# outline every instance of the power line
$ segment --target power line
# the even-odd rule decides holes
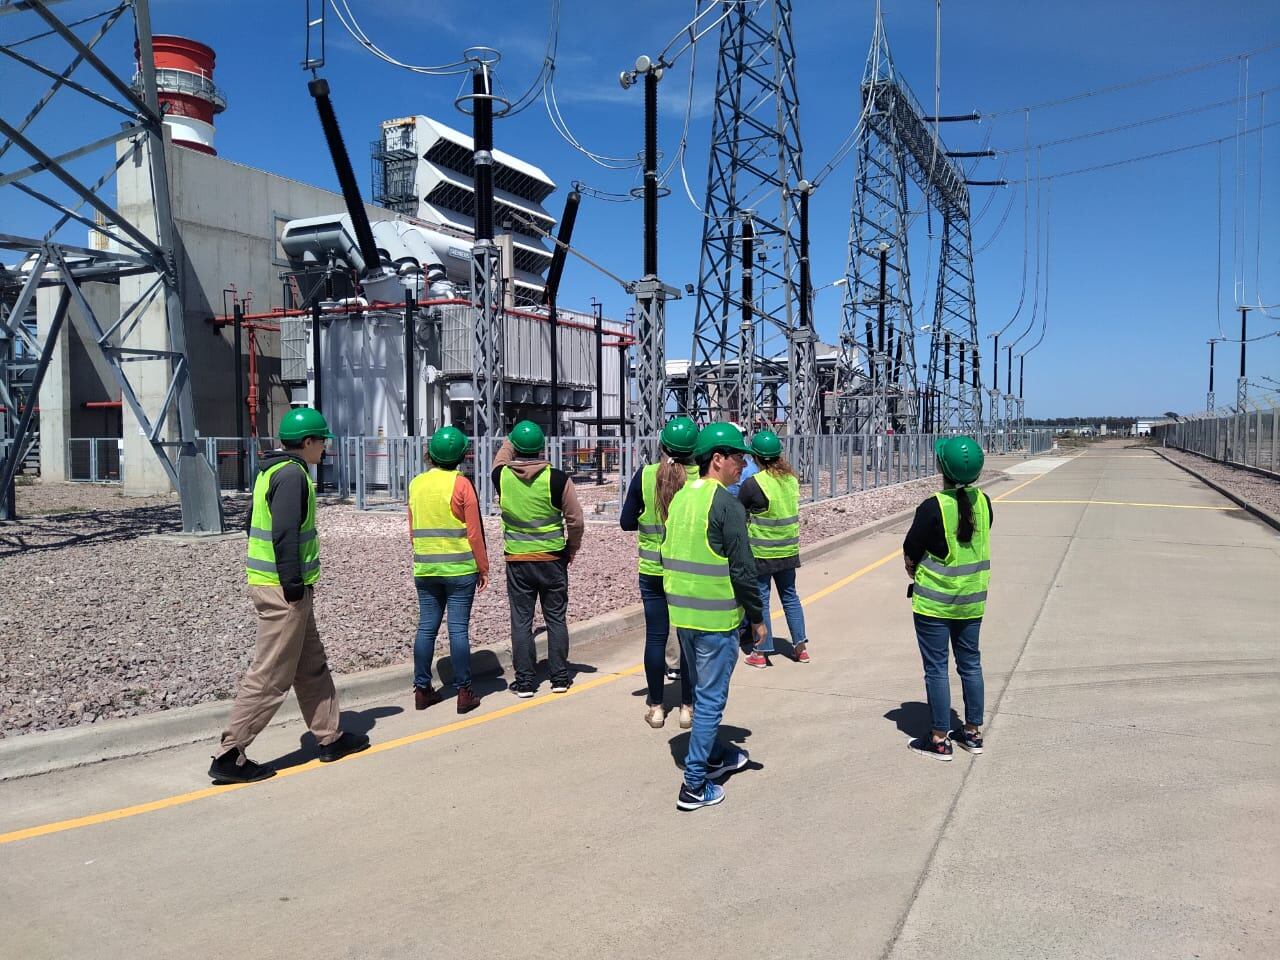
[[[1004,148],[996,152],[1011,154],[1024,151],[1031,148],[1047,148],[1080,141],[1183,117],[1238,103],[1239,97],[1231,97],[1219,101],[1129,123],[1026,146]],[[1272,87],[1251,95],[1251,97],[1265,97],[1266,93],[1273,92],[1280,88]]]
[[[360,26],[355,16],[346,0],[330,0],[330,5],[341,24],[357,43],[383,61],[414,73],[432,76],[454,76],[469,72],[470,66],[465,59],[445,64],[431,66],[410,64],[396,59],[375,44]],[[346,11],[345,17],[342,10]]]
[[[984,119],[994,118],[1022,111],[1037,110],[1053,107],[1173,78],[1204,70],[1216,66],[1237,61],[1268,52],[1280,47],[1280,40],[1262,47],[1162,73],[1111,85],[1059,98],[1028,105],[982,114]]]
[[[1236,134],[1217,138],[1101,164],[1048,174],[1041,175],[1041,179],[1048,181],[1088,173],[1188,151],[1233,140]],[[1274,121],[1240,131],[1242,137],[1277,125],[1280,121]]]

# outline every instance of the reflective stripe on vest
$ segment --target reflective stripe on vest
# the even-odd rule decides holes
[[[315,524],[315,489],[307,469],[295,460],[287,458],[258,473],[254,483],[252,509],[246,555],[246,577],[249,584],[259,586],[281,586],[272,534],[273,520],[267,496],[272,478],[281,470],[292,467],[302,471],[307,483],[307,504],[305,516],[299,530],[299,559],[303,585],[314,585],[320,578],[319,542]]]
[[[663,573],[661,547],[665,532],[665,526],[662,522],[657,503],[657,478],[661,464],[650,464],[642,470],[641,479],[643,510],[639,518],[637,542],[640,574],[658,576]],[[698,467],[685,464],[686,484],[698,478]]]
[[[414,477],[409,486],[408,494],[413,552],[413,576],[418,577],[454,577],[477,573],[478,567],[466,533],[466,523],[453,515],[451,503],[459,474],[457,470],[433,468]]]
[[[564,533],[562,513],[554,508],[551,493],[552,469],[548,466],[543,468],[533,480],[526,483],[509,467],[504,467],[500,474],[499,494],[502,512],[502,523],[505,553],[513,555],[540,553],[553,553],[563,550],[567,544]]]
[[[962,491],[946,490],[935,495],[939,504],[949,553],[942,559],[927,553],[916,566],[912,603],[913,611],[921,615],[944,619],[978,619],[984,615],[990,574],[990,558],[989,543],[990,513],[985,496],[979,490],[966,488]],[[973,506],[973,536],[968,544],[958,543],[956,532],[959,518],[958,493],[969,496]]]
[[[764,470],[752,476],[769,502],[764,514],[748,516],[749,543],[756,559],[781,559],[797,556],[799,552],[799,482],[794,476],[786,475],[778,477]]]
[[[672,626],[704,632],[726,632],[737,629],[744,612],[735,598],[728,559],[712,550],[708,538],[709,515],[716,492],[722,485],[716,480],[705,478],[685,483],[671,501],[666,524],[666,534],[661,548],[664,588]]]

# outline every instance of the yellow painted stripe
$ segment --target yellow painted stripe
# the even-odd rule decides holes
[[[341,763],[349,763],[367,757],[473,727],[522,712],[568,696],[576,695],[643,672],[643,665],[635,665],[626,669],[574,685],[564,694],[550,694],[522,701],[500,709],[406,736],[378,743],[361,753],[344,758]],[[62,820],[0,834],[1,845],[101,824],[176,807],[259,784],[234,784],[209,787],[153,801],[71,819]],[[803,599],[802,605],[809,605],[844,587],[901,555],[900,550],[896,550]],[[322,767],[318,759],[309,762],[279,770],[273,780],[293,776]],[[1038,475],[996,498],[997,502],[1035,481]],[[780,610],[773,613],[775,619],[781,617],[784,612]]]
[[[549,694],[516,703],[498,710],[395,739],[378,743],[363,752],[349,756],[340,762],[347,763],[380,753],[462,730],[525,711],[554,700],[581,693],[642,672],[643,666],[637,665],[618,672],[573,685],[566,694]],[[210,787],[144,803],[77,818],[59,821],[0,834],[0,845],[132,817],[187,804],[257,784],[230,784]],[[289,777],[316,769],[323,766],[317,759],[306,763],[279,770],[274,779]]]
[[[1038,500],[1023,499],[1006,501],[1011,504],[1031,504],[1050,505],[1057,504],[1098,505],[1129,506],[1127,507],[1203,510],[1225,512],[1241,510],[1239,506],[1216,506],[1152,503],[1102,500],[1093,499],[1089,500],[1062,499],[1058,500]]]

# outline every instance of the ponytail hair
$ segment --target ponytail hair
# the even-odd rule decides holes
[[[757,457],[757,461],[764,471],[779,479],[788,476],[799,477],[784,455],[779,455],[778,457],[767,460]]]
[[[692,459],[687,455],[673,454],[667,447],[662,447],[662,460],[657,473],[656,482],[656,506],[659,517],[665,523],[670,503],[674,496],[684,485],[687,473],[685,468],[693,463]]]
[[[969,544],[972,540],[974,529],[973,504],[968,495],[968,489],[966,485],[957,485],[955,489],[957,497],[958,511],[959,515],[956,534],[959,543]]]

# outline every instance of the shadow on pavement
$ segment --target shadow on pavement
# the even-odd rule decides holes
[[[890,710],[883,716],[894,723],[901,732],[912,738],[929,736],[931,729],[931,713],[927,703],[917,702],[904,702],[898,707]],[[960,726],[960,719],[956,711],[952,709],[949,730],[953,730]]]
[[[712,751],[713,756],[729,744],[744,746],[746,741],[752,734],[752,730],[722,723],[719,729],[716,748]],[[668,740],[673,761],[678,769],[683,770],[685,757],[689,746],[690,732],[684,731]],[[762,770],[764,765],[752,758],[742,770]],[[735,774],[728,774],[729,778]]]
[[[358,734],[369,734],[375,727],[378,720],[403,713],[403,708],[396,706],[380,706],[358,711],[342,711],[340,717],[341,730]],[[300,737],[299,749],[283,756],[272,760],[268,765],[277,770],[282,770],[308,762],[318,757],[318,745],[312,733],[308,731]]]

